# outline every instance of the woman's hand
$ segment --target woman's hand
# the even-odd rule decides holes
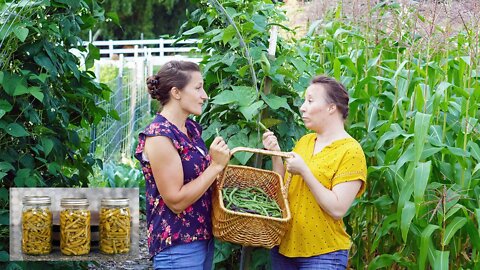
[[[281,151],[280,146],[279,146],[277,137],[275,136],[273,132],[269,131],[265,131],[267,132],[263,133],[262,140],[263,146],[264,146],[266,150],[275,151]]]
[[[292,155],[291,157],[286,159],[286,168],[289,172],[293,174],[297,174],[301,175],[309,169],[308,167],[302,158],[297,153],[293,152],[289,153]]]
[[[212,166],[217,166],[220,170],[224,168],[228,163],[230,159],[230,150],[228,146],[222,137],[216,137],[210,146],[209,153],[212,159]]]

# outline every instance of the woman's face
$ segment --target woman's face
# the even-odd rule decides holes
[[[191,72],[191,78],[189,82],[180,93],[181,98],[180,99],[180,105],[184,110],[190,114],[200,115],[202,111],[202,106],[208,97],[203,87],[203,80],[202,76],[200,72]]]
[[[331,114],[333,104],[328,102],[327,103],[326,95],[327,93],[323,85],[319,84],[312,84],[306,89],[305,96],[305,100],[300,108],[300,112],[305,125],[308,129],[315,130],[323,129],[324,125],[328,123],[328,119]]]

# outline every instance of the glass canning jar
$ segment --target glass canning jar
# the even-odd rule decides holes
[[[63,254],[68,255],[84,255],[89,253],[91,245],[90,241],[91,237],[90,225],[91,215],[89,208],[88,210],[89,203],[86,198],[62,198],[60,203],[61,207],[60,218],[60,249]]]
[[[100,233],[100,251],[107,254],[128,253],[130,249],[131,219],[129,204],[129,199],[125,198],[106,198],[101,200],[100,217],[99,231]]]
[[[47,196],[25,196],[23,199],[22,222],[22,252],[26,254],[35,255],[41,255],[50,254],[52,247],[52,213],[50,208],[51,204],[51,198]]]

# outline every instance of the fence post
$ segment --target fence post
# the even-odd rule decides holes
[[[138,47],[139,49],[138,45],[134,45],[134,58],[137,58],[139,53]]]
[[[165,53],[164,55],[164,39],[162,38],[160,39],[159,40],[159,55],[160,57],[164,57]]]
[[[135,60],[135,72],[134,76],[135,80],[134,87],[133,86],[130,93],[129,114],[129,123],[127,133],[127,142],[124,151],[121,155],[130,154],[132,146],[132,138],[135,126],[136,116],[136,112],[135,110],[136,106],[136,102],[139,85],[143,82],[142,77],[142,71],[144,70],[142,64],[145,62],[142,60]]]
[[[108,46],[109,50],[109,58],[112,59],[113,59],[114,50],[113,45],[113,40],[110,39],[109,42]]]
[[[90,130],[90,135],[91,141],[89,151],[92,154],[94,154],[96,150],[96,139],[97,130],[96,125],[93,125],[91,129]],[[94,64],[95,81],[98,82],[100,82],[100,61],[95,61]],[[96,104],[98,100],[98,96],[95,96],[94,100]]]
[[[115,109],[120,117],[120,120],[114,122],[115,127],[117,127],[113,130],[114,136],[110,144],[113,146],[112,149],[105,149],[105,155],[109,155],[110,158],[115,154],[116,146],[120,144],[122,139],[122,135],[121,131],[123,123],[125,118],[123,113],[124,109],[124,103],[123,99],[124,91],[123,83],[124,61],[124,54],[120,54],[118,62],[118,73],[116,79],[117,83],[113,98],[113,109]],[[103,162],[105,162],[109,159],[107,159]],[[129,93],[124,93],[127,94]]]

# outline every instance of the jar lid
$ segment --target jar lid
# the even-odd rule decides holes
[[[67,207],[84,206],[88,206],[89,204],[88,200],[85,198],[62,198],[61,201],[60,205],[63,207]]]
[[[23,204],[28,205],[50,205],[51,203],[51,198],[48,196],[24,196],[23,200]]]
[[[128,206],[129,204],[129,199],[127,198],[105,198],[101,200],[101,205],[110,206]]]

